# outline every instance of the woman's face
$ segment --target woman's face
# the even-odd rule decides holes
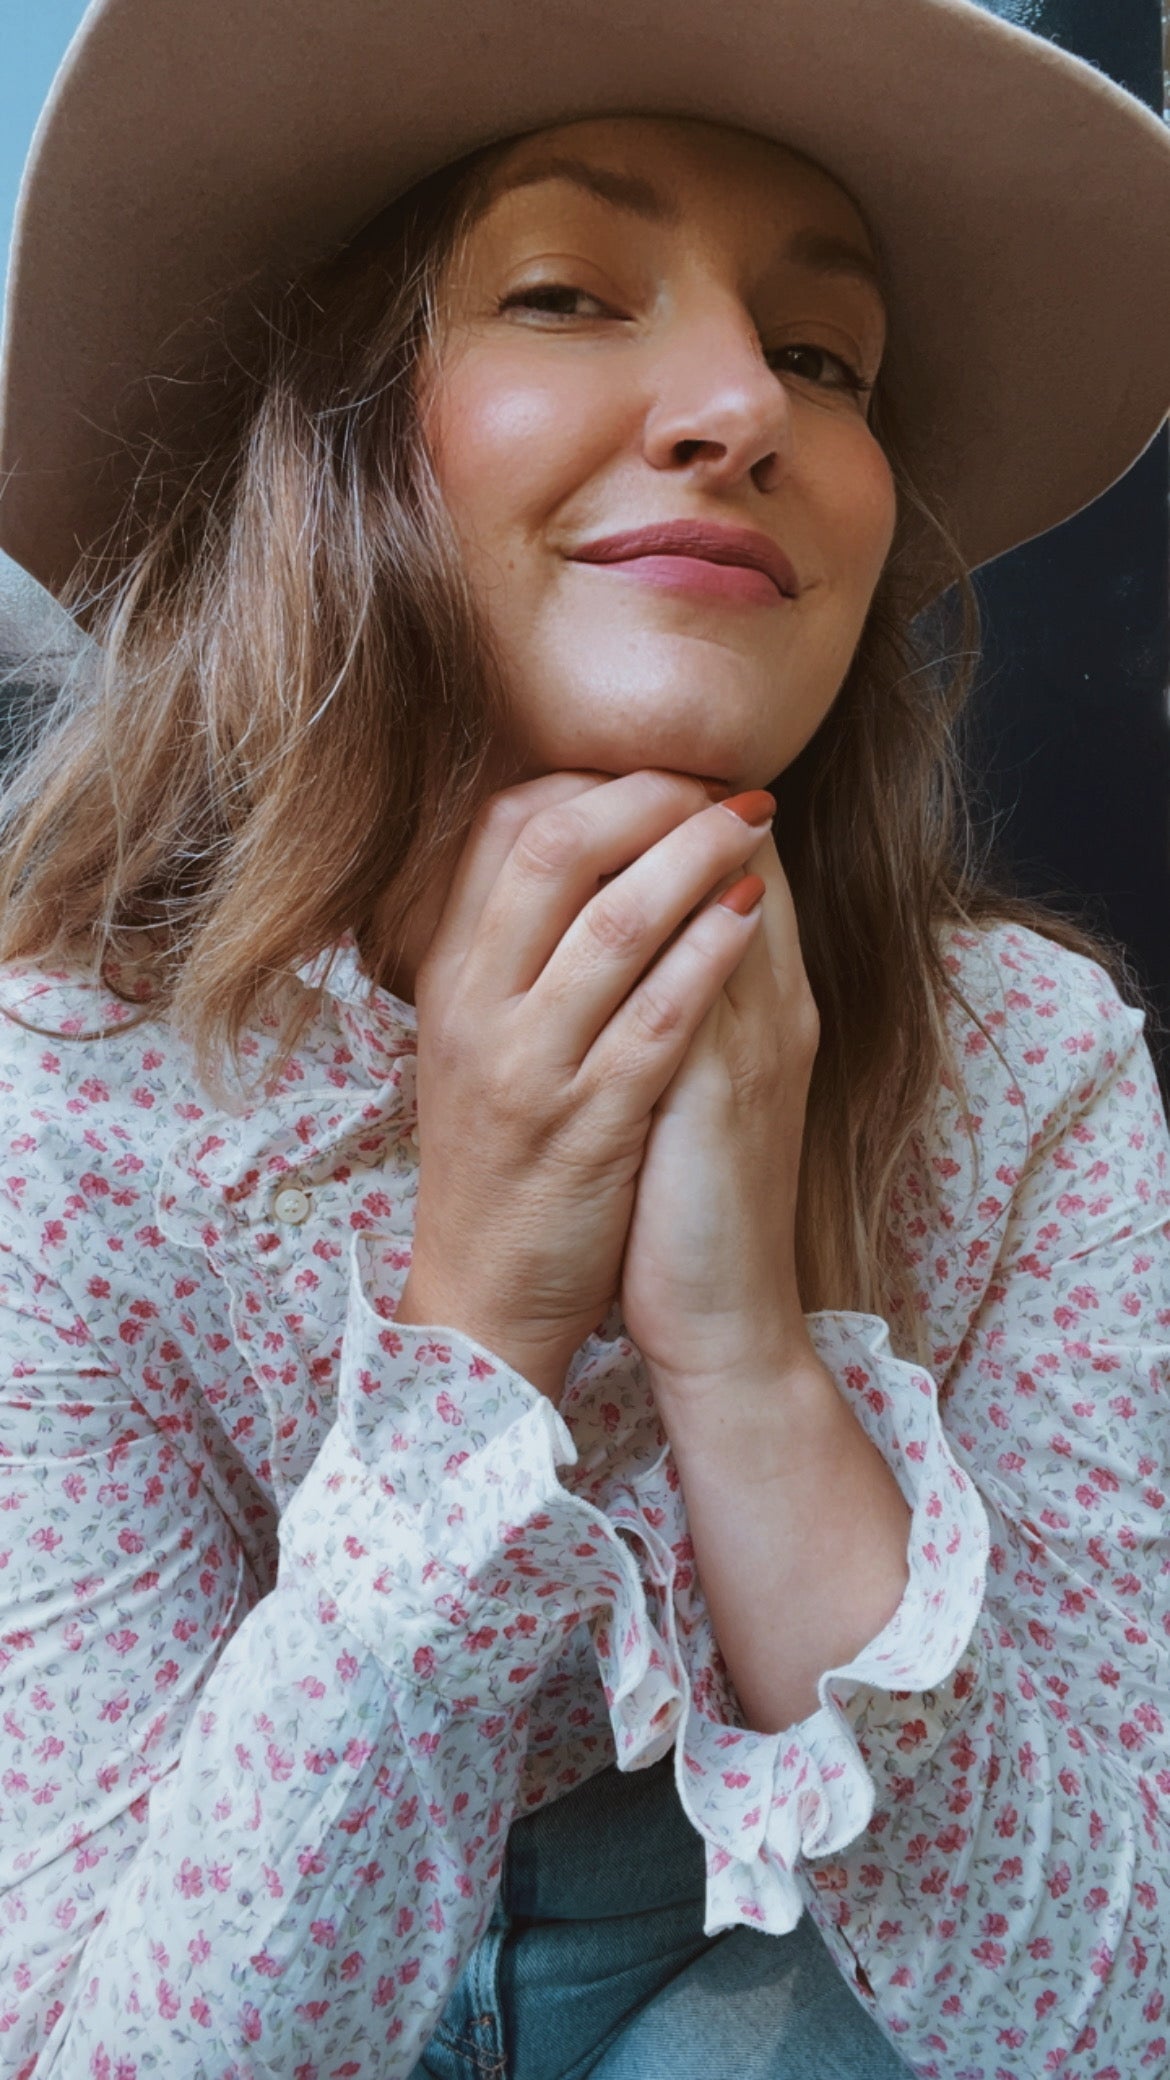
[[[473,590],[505,668],[511,715],[507,778],[583,766],[616,774],[651,765],[701,773],[744,788],[778,776],[815,732],[843,681],[891,540],[896,510],[891,472],[867,421],[868,396],[884,347],[884,312],[866,231],[852,203],[827,175],[786,150],[742,133],[687,120],[617,118],[571,124],[518,141],[492,168],[487,201],[444,281],[438,358],[423,396],[424,427]]]

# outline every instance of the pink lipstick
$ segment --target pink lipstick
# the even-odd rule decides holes
[[[801,590],[794,568],[780,547],[762,532],[709,521],[692,520],[660,523],[619,532],[582,543],[572,552],[571,560],[604,566],[619,574],[656,587],[729,600],[775,605],[779,599],[795,599]]]

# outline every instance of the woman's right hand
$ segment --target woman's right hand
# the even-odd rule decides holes
[[[622,1257],[653,1108],[676,1072],[702,1019],[751,942],[759,911],[744,919],[719,901],[768,834],[773,807],[767,794],[736,798],[757,821],[748,823],[688,775],[648,769],[616,778],[564,771],[519,784],[491,797],[471,827],[437,929],[416,977],[420,1165],[412,1264],[397,1310],[398,1320],[453,1327],[487,1348],[556,1400],[571,1356],[601,1322],[619,1290]]]

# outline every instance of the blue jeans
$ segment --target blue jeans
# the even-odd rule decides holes
[[[625,1775],[610,1767],[558,1801],[512,1823],[496,1910],[454,1990],[412,2080],[634,2080],[906,2080],[906,2068],[839,1973],[807,1914],[792,1934],[778,1938],[739,1926],[710,1940],[702,1929],[705,1880],[703,1846],[679,1806],[670,1755],[647,1770]]]

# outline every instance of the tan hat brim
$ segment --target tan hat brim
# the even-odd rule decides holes
[[[789,144],[827,167],[858,201],[881,251],[892,307],[886,378],[913,469],[947,509],[972,567],[1069,516],[1114,482],[1152,439],[1170,406],[1170,136],[1154,115],[1084,63],[962,0],[424,0],[95,0],[69,50],[38,127],[22,189],[10,270],[0,391],[0,545],[53,589],[110,524],[124,491],[118,443],[166,428],[169,411],[190,414],[198,399],[160,387],[196,313],[245,278],[280,277],[338,249],[398,191],[484,142],[592,114],[663,113],[723,121]]]

